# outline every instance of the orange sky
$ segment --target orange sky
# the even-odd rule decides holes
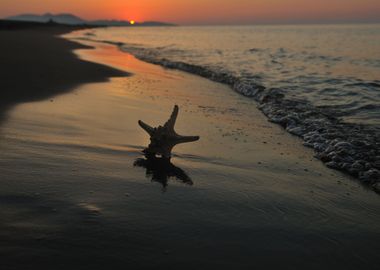
[[[49,12],[58,13],[62,12],[75,14],[86,19],[112,18],[117,19],[131,19],[139,21],[155,20],[185,24],[243,23],[252,23],[259,22],[263,23],[300,22],[363,21],[379,21],[380,15],[380,0],[0,0],[0,18],[21,13],[42,13]]]

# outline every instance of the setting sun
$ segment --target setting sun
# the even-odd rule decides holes
[[[134,20],[130,20],[130,24],[133,25],[135,24],[135,21]]]

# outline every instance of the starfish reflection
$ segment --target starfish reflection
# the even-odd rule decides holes
[[[169,178],[174,178],[179,181],[185,184],[189,185],[193,185],[191,178],[187,175],[185,171],[171,163],[170,159],[163,157],[157,157],[153,155],[145,155],[145,158],[139,158],[134,161],[134,166],[141,167],[146,169],[146,176],[150,178],[152,182],[157,182],[162,184],[164,191],[168,185]]]

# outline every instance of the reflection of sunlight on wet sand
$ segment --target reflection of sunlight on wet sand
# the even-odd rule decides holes
[[[146,63],[136,60],[135,57],[127,53],[123,53],[119,50],[117,46],[80,40],[82,44],[90,46],[96,46],[96,50],[80,49],[75,51],[76,53],[81,59],[95,61],[104,63],[107,62],[107,65],[110,65],[116,68],[120,68],[128,71],[128,69],[133,70],[137,72],[142,71],[145,73],[154,74],[158,74],[163,75],[162,72],[158,72],[157,67],[151,65],[147,65]]]

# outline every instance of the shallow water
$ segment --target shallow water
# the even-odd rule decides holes
[[[251,269],[255,267],[291,269],[376,269],[380,227],[379,196],[346,176],[329,170],[313,157],[312,151],[302,146],[299,139],[290,135],[278,126],[268,123],[254,106],[255,102],[232,91],[228,87],[201,78],[143,63],[111,46],[98,46],[97,51],[81,51],[81,57],[127,70],[135,75],[124,78],[112,78],[110,82],[84,85],[67,94],[45,101],[22,104],[14,108],[0,130],[0,240],[0,253],[4,267],[16,265],[24,269],[32,264],[48,269],[82,268],[87,269],[131,268],[148,269],[156,268],[209,269]],[[171,176],[166,186],[156,180],[143,168],[134,166],[149,138],[137,125],[137,119],[156,125],[166,120],[174,104],[181,106],[176,130],[181,134],[202,136],[200,142],[176,146],[172,162],[192,179],[192,186]]]

